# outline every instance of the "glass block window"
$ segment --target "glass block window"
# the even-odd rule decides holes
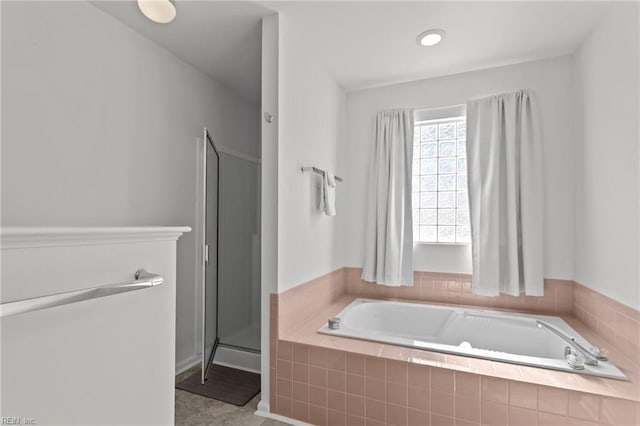
[[[414,145],[412,179],[413,233],[415,242],[432,243],[470,243],[470,232],[468,203],[465,142],[466,134],[466,122],[465,117],[450,118],[416,122],[414,132]]]

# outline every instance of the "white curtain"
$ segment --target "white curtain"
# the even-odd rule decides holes
[[[474,293],[489,296],[496,296],[502,293],[516,296],[522,293],[534,296],[543,296],[543,208],[542,153],[537,109],[531,92],[527,90],[515,92],[467,102],[467,142],[468,182],[473,264],[472,289]]]
[[[362,276],[363,280],[389,286],[413,286],[413,242],[412,219],[412,166],[414,123],[413,109],[401,109],[377,113],[375,133],[370,167],[366,235],[365,260]]]

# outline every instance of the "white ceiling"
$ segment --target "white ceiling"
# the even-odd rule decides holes
[[[261,18],[274,12],[256,3],[245,1],[175,1],[177,12],[175,20],[168,24],[157,24],[147,19],[139,10],[136,1],[93,1],[94,5],[167,49],[182,59],[234,91],[247,100],[255,104],[260,103],[261,65]]]
[[[194,1],[176,0],[177,16],[172,23],[165,25],[152,23],[140,13],[134,1],[97,1],[93,4],[159,44],[257,105],[260,99],[261,18],[278,10],[284,15],[286,24],[296,27],[294,33],[300,34],[303,41],[343,88],[353,90],[569,54],[575,51],[612,2],[540,1],[489,2],[369,1],[348,2],[342,1],[294,1],[257,3],[245,1]],[[432,48],[419,47],[415,41],[417,34],[432,28],[440,28],[448,32],[443,42]]]
[[[304,28],[305,42],[341,85],[348,90],[432,77],[573,53],[608,7],[607,2],[543,2],[539,1],[487,2],[410,2],[268,2],[264,4],[294,18],[294,22]],[[439,27],[447,32],[446,38],[437,46],[430,48],[421,47],[416,44],[416,36],[425,30]]]

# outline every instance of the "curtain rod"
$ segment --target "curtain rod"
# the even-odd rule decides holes
[[[466,103],[462,104],[458,104],[445,106],[433,107],[426,107],[414,108],[415,111],[432,110],[442,109],[453,108],[462,107],[466,107]]]

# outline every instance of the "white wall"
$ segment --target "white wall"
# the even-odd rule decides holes
[[[261,401],[258,406],[258,410],[265,413],[269,412],[271,370],[270,369],[271,316],[270,309],[270,295],[278,292],[278,137],[279,114],[278,110],[279,36],[279,17],[277,13],[263,18],[262,26],[262,93],[261,150],[262,154],[261,223],[261,359]],[[271,124],[264,119],[264,114],[270,114],[273,118]]]
[[[278,292],[283,291],[344,266],[342,230],[347,211],[344,184],[338,183],[336,193],[337,217],[326,217],[318,209],[320,179],[318,175],[300,172],[301,165],[316,166],[342,176],[346,173],[346,160],[344,155],[345,111],[345,96],[343,91],[317,61],[305,43],[305,25],[286,13],[280,13],[279,84],[278,196]]]
[[[195,183],[196,139],[207,126],[222,145],[254,155],[258,154],[258,109],[163,49],[88,3],[82,2],[2,2],[2,224],[27,226],[140,225],[195,225]],[[195,240],[192,232],[179,240],[177,270],[177,363],[186,362],[199,351],[199,292],[195,285]]]
[[[347,93],[347,156],[348,166],[346,170],[347,214],[345,241],[347,266],[361,267],[363,263],[364,233],[368,164],[376,111],[402,107],[428,108],[463,104],[469,99],[527,88],[533,89],[538,100],[542,124],[544,147],[545,230],[544,235],[545,263],[545,276],[552,278],[572,278],[574,149],[571,81],[572,75],[572,57],[558,58],[490,69]],[[444,272],[462,272],[467,273],[471,271],[470,246],[447,246],[419,245],[414,250],[415,269]]]
[[[575,280],[595,290],[637,309],[640,308],[640,276],[638,268],[640,264],[639,201],[639,131],[638,127],[640,86],[639,81],[639,5],[635,3],[617,4],[603,20],[575,55],[576,92],[579,96],[576,103],[577,116],[576,125],[578,144],[576,178],[576,210],[574,256]]]

